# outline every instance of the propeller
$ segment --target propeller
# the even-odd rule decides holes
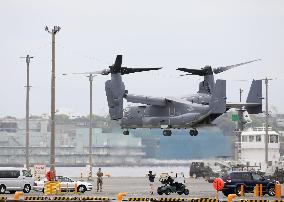
[[[206,66],[203,68],[199,70],[200,69],[196,69],[178,68],[177,70],[189,73],[181,76],[190,75],[194,75],[203,76],[207,75],[218,74],[220,73],[236,67],[250,63],[255,62],[260,60],[262,59],[255,59],[257,60],[252,60],[250,61],[237,64],[222,67],[218,67],[213,69],[212,68],[211,66]]]
[[[257,60],[252,60],[250,61],[237,64],[223,67],[218,67],[214,69],[213,70],[214,73],[217,74],[230,69],[243,65],[258,61],[262,60],[260,59],[255,59]]]
[[[122,55],[117,55],[116,58],[115,63],[107,69],[105,69],[100,71],[88,72],[83,73],[86,74],[96,74],[107,75],[111,73],[112,74],[116,74],[120,73],[121,75],[133,73],[146,71],[157,70],[161,69],[163,67],[153,68],[134,68],[122,67]]]

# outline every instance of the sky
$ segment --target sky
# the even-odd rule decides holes
[[[0,38],[1,45],[0,52],[0,90],[1,94],[0,105],[0,118],[8,115],[20,117],[25,117],[26,83],[26,68],[25,59],[19,58],[28,55],[34,56],[30,64],[30,114],[37,115],[50,112],[51,58],[51,35],[44,30],[45,26],[60,26],[61,30],[56,36],[56,109],[71,112],[75,115],[86,115],[89,111],[89,80],[83,75],[75,75],[71,73],[94,71],[103,69],[113,64],[117,54],[123,54],[123,66],[132,67],[164,67],[159,71],[146,72],[123,76],[126,89],[132,94],[155,96],[179,96],[195,93],[202,78],[194,76],[180,77],[181,72],[175,70],[180,67],[189,68],[201,68],[208,64],[213,67],[224,66],[261,58],[262,60],[216,75],[216,79],[227,79],[227,101],[239,101],[239,88],[244,89],[244,99],[246,96],[252,79],[273,78],[269,86],[269,106],[277,109],[279,113],[284,113],[284,94],[282,89],[284,82],[284,1],[278,0],[204,0],[200,1],[182,0],[177,1],[163,0],[106,0],[102,1],[94,0],[58,0],[54,1],[22,0],[0,0],[0,23],[1,27]],[[93,100],[94,113],[100,115],[107,115],[108,111],[106,98],[104,90],[104,84],[111,76],[98,76],[94,79]]]

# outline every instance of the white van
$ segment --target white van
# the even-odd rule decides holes
[[[28,170],[24,168],[6,168],[2,167],[4,168],[0,168],[0,194],[4,194],[7,191],[11,192],[9,193],[13,193],[16,191],[22,191],[25,193],[29,193],[33,185],[34,180],[32,176]]]

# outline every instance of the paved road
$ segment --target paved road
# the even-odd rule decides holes
[[[149,183],[146,177],[144,178],[118,178],[113,177],[109,178],[104,178],[103,185],[103,192],[96,192],[96,182],[93,182],[94,190],[83,193],[85,194],[80,194],[80,196],[90,196],[107,197],[115,199],[119,192],[126,192],[128,197],[153,197],[149,193]],[[203,179],[194,179],[190,178],[186,180],[186,185],[189,190],[189,196],[174,194],[168,196],[164,195],[160,196],[157,194],[154,195],[154,197],[169,197],[180,198],[180,197],[187,198],[195,198],[206,197],[213,198],[217,195],[213,188],[212,184],[207,182]],[[25,195],[36,196],[41,196],[44,194],[40,192],[31,191],[31,193]],[[226,197],[221,193],[219,193],[219,199],[226,199]],[[162,184],[158,180],[155,184],[155,189]],[[246,194],[246,198],[252,198],[254,194]],[[262,198],[272,200],[275,198],[273,197],[266,197]],[[10,198],[14,195],[9,194],[4,194]],[[65,196],[68,195],[73,196],[70,194],[64,194]],[[282,193],[284,193],[283,186],[282,188]]]

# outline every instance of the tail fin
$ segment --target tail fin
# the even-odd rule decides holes
[[[262,80],[253,80],[251,85],[249,93],[246,101],[248,105],[246,107],[247,112],[250,114],[255,114],[262,113]]]
[[[225,112],[226,112],[226,81],[224,80],[216,80],[215,88],[214,88],[211,99],[209,105],[210,108],[212,113],[217,114],[221,114]]]
[[[109,112],[111,119],[116,120],[121,119],[123,116],[123,98],[125,91],[125,87],[123,81],[122,83],[121,75],[119,74],[112,74],[111,76],[111,80],[106,81],[105,86],[105,90],[107,98],[109,110]]]

